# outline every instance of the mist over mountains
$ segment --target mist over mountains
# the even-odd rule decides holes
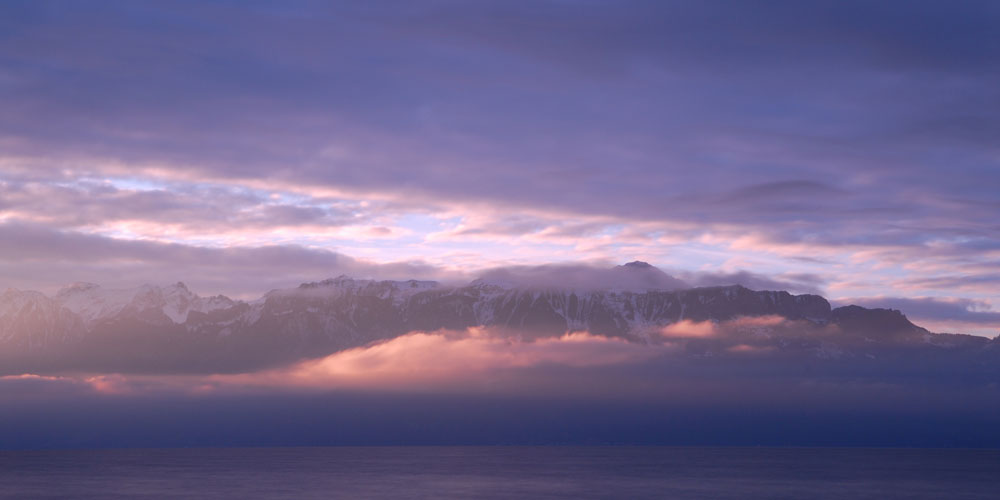
[[[38,292],[9,289],[0,296],[0,374],[81,372],[156,373],[231,373],[257,370],[324,356],[419,332],[464,332],[480,328],[485,335],[523,343],[575,333],[619,339],[638,345],[669,347],[675,362],[765,367],[792,362],[840,373],[901,370],[995,379],[1000,358],[1000,341],[976,336],[932,333],[910,322],[900,311],[849,306],[834,308],[822,296],[778,291],[755,291],[739,285],[694,288],[646,263],[634,262],[601,272],[599,280],[559,282],[552,276],[494,272],[465,285],[452,286],[430,281],[378,281],[339,277],[271,291],[252,301],[197,296],[181,282],[165,287],[146,285],[130,289],[106,289],[96,284],[76,283],[50,297]]]

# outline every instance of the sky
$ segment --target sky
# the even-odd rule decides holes
[[[750,274],[825,295],[835,302],[898,306],[931,329],[993,335],[1000,327],[1000,34],[1000,6],[993,1],[769,2],[576,1],[428,2],[13,1],[0,5],[0,266],[1,286],[52,291],[75,280],[126,286],[183,280],[202,294],[258,295],[267,289],[344,274],[383,278],[471,279],[484,269],[557,263],[608,265],[643,259],[671,273]]]
[[[1000,3],[993,1],[609,1],[595,0],[475,1],[90,1],[11,0],[0,3],[0,287],[53,293],[81,280],[116,287],[183,282],[198,294],[254,299],[268,291],[337,276],[465,283],[481,276],[576,284],[605,279],[614,265],[641,260],[692,286],[730,284],[824,295],[834,304],[896,308],[928,330],[995,337],[1000,330]],[[804,365],[765,353],[766,348],[731,340],[723,363],[689,366],[677,361],[674,337],[696,344],[724,337],[733,325],[680,323],[648,347],[582,332],[527,343],[469,331],[418,333],[250,374],[7,374],[0,376],[1,410],[0,447],[392,443],[607,443],[998,446],[996,374],[988,366],[898,356],[882,364]],[[317,430],[302,422],[340,422]]]

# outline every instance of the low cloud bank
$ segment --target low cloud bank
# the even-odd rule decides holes
[[[505,377],[520,370],[532,370],[539,367],[563,367],[583,369],[640,363],[662,355],[662,349],[584,332],[568,333],[562,336],[525,341],[483,328],[473,328],[463,331],[415,332],[368,346],[345,350],[316,360],[308,360],[284,369],[243,375],[219,376],[213,379],[224,384],[240,384],[319,389],[350,388],[377,388],[393,390],[426,389],[448,390],[498,382]]]
[[[101,373],[41,375],[25,374],[0,377],[0,448],[38,447],[473,444],[600,444],[954,446],[1000,446],[997,349],[979,351],[978,357],[930,344],[893,345],[861,337],[852,342],[833,343],[844,331],[764,315],[721,322],[682,321],[650,332],[643,342],[577,332],[526,341],[511,331],[492,329],[421,331],[277,368],[240,374],[164,375]]]
[[[506,328],[471,328],[463,330],[418,331],[327,355],[266,369],[237,373],[207,373],[200,370],[162,374],[109,372],[29,374],[0,377],[0,383],[22,388],[36,384],[108,395],[135,395],[151,393],[206,394],[221,393],[358,390],[382,392],[543,394],[551,392],[613,398],[625,394],[692,394],[690,388],[711,379],[720,388],[773,384],[776,377],[786,383],[865,384],[985,386],[993,387],[1000,383],[1000,345],[983,338],[955,335],[916,334],[906,337],[867,331],[845,331],[835,325],[822,325],[775,316],[755,316],[719,322],[685,320],[649,330],[629,339],[575,331],[556,336],[523,335]],[[30,394],[17,388],[12,394]]]
[[[516,444],[819,445],[895,446],[999,446],[997,372],[963,371],[957,375],[944,372],[941,364],[918,365],[906,358],[880,360],[785,356],[765,339],[774,328],[792,328],[773,318],[755,318],[732,324],[682,322],[645,345],[578,332],[529,342],[483,330],[421,332],[277,369],[233,375],[150,375],[94,374],[43,376],[29,374],[0,377],[0,448],[93,447]]]

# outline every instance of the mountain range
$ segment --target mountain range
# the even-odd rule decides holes
[[[675,344],[686,359],[733,358],[749,355],[815,360],[885,360],[900,356],[983,367],[993,374],[1000,359],[1000,340],[967,335],[932,333],[910,322],[900,311],[849,306],[834,308],[821,295],[794,295],[784,291],[754,291],[739,285],[692,288],[645,263],[633,262],[609,270],[607,287],[572,288],[556,283],[526,285],[497,279],[479,279],[464,285],[447,285],[432,281],[382,281],[341,277],[271,291],[256,300],[244,301],[221,296],[199,297],[180,282],[166,287],[147,285],[129,289],[108,289],[91,283],[74,283],[50,297],[38,292],[9,289],[0,296],[0,374],[82,371],[168,373],[202,373],[252,370],[322,356],[419,331],[486,329],[491,333],[526,341],[578,331],[647,344]]]

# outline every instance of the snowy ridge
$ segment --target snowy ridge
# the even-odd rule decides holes
[[[417,280],[397,281],[386,280],[380,281],[368,279],[354,279],[344,275],[317,282],[303,283],[296,288],[273,290],[264,296],[308,296],[330,300],[350,294],[376,297],[382,299],[391,299],[397,305],[404,302],[415,294],[440,288],[440,284],[435,281],[421,281]]]
[[[89,326],[93,324],[116,316],[128,310],[139,312],[158,310],[172,322],[178,324],[184,323],[192,310],[205,313],[231,307],[236,303],[225,296],[203,298],[191,293],[182,282],[165,287],[160,287],[148,284],[133,288],[123,289],[107,289],[91,283],[76,283],[60,290],[55,297],[60,304],[76,314]]]
[[[82,323],[76,315],[40,292],[8,289],[0,297],[0,342],[29,351],[33,351],[53,343],[72,341],[80,336],[83,330]]]
[[[48,304],[51,300],[42,293],[34,291],[24,291],[8,288],[0,297],[0,317],[7,316],[14,313],[19,312],[26,308],[46,308],[52,306]]]
[[[7,291],[0,298],[0,344],[9,352],[33,352],[43,346],[97,340],[96,347],[110,343],[156,345],[158,350],[173,350],[181,360],[220,356],[236,364],[243,351],[247,363],[318,356],[419,331],[456,330],[485,327],[526,339],[541,338],[579,331],[647,344],[661,342],[663,327],[683,321],[726,326],[733,335],[762,349],[795,349],[831,359],[850,351],[842,345],[861,346],[865,349],[880,342],[916,342],[929,346],[977,346],[979,341],[937,336],[912,324],[897,311],[871,310],[854,306],[833,309],[823,297],[775,291],[754,291],[738,285],[670,290],[660,288],[560,287],[556,284],[514,286],[502,280],[476,280],[464,286],[445,286],[433,281],[381,281],[340,276],[291,288],[273,290],[250,302],[232,300],[224,296],[200,297],[180,282],[167,286],[144,285],[132,288],[105,288],[91,283],[76,283],[59,291],[53,299],[36,292]],[[796,334],[797,324],[816,332],[826,341]],[[642,272],[641,263],[615,272]]]
[[[361,339],[373,334],[405,333],[409,329],[462,328],[477,326],[492,326],[553,332],[583,331],[642,339],[649,329],[688,319],[695,321],[723,320],[742,315],[776,314],[819,324],[829,321],[830,303],[817,296],[793,296],[785,292],[755,292],[739,286],[703,288],[673,291],[657,290],[636,291],[615,289],[595,290],[519,287],[496,281],[476,280],[463,287],[444,287],[433,281],[380,281],[343,276],[302,284],[294,288],[273,290],[253,302],[235,301],[223,296],[199,297],[180,282],[164,287],[148,285],[124,289],[106,288],[90,283],[75,283],[57,292],[54,301],[36,293],[33,300],[46,300],[75,314],[89,331],[119,318],[134,318],[142,323],[184,325],[187,331],[231,335],[257,326],[306,337],[318,335],[331,338],[346,334]],[[19,302],[7,298],[0,303],[0,311],[18,306]],[[194,312],[201,313],[195,323],[190,321]]]

